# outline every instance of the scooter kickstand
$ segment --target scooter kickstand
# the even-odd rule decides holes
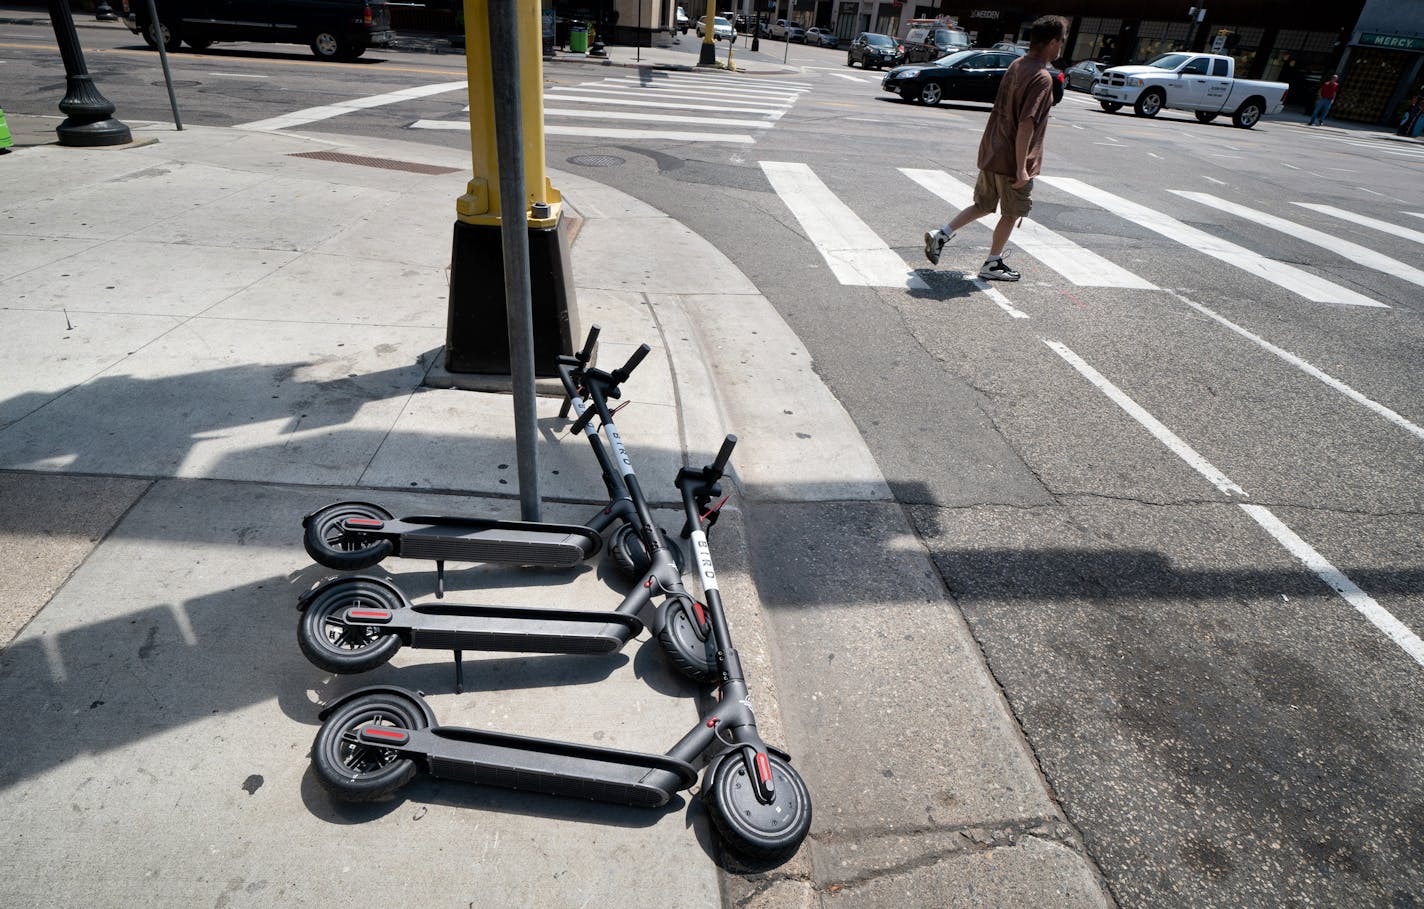
[[[458,694],[464,694],[463,650],[453,650],[455,673],[455,692]]]
[[[437,560],[437,589],[436,594],[437,598],[444,598],[445,588],[445,560]]]

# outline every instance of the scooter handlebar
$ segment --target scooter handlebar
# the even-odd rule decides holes
[[[639,346],[623,366],[615,370],[610,374],[615,385],[625,382],[636,368],[651,351],[650,346],[645,343]]]
[[[598,338],[602,328],[597,324],[593,324],[590,328],[584,345],[576,356],[580,363],[585,365],[592,362]]]
[[[737,437],[733,434],[729,434],[725,439],[713,463],[705,469],[704,474],[708,476],[709,480],[714,482],[723,475],[726,466],[737,443]]]

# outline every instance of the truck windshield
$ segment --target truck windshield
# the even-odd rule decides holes
[[[1191,57],[1187,54],[1174,53],[1162,56],[1146,65],[1167,70],[1175,70]]]

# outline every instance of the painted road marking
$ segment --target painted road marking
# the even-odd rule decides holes
[[[545,124],[545,135],[625,139],[653,139],[692,142],[714,142],[738,144],[754,144],[755,140],[751,135],[675,131],[582,127]]]
[[[1424,642],[1393,615],[1356,585],[1343,573],[1263,506],[1238,502],[1239,507],[1282,546],[1376,627],[1399,646],[1420,666],[1424,668]],[[1224,492],[1247,496],[1245,492],[1113,384],[1061,343],[1043,339],[1048,346],[1182,459]]]
[[[615,86],[600,88],[596,82],[582,85],[562,87],[557,91],[562,92],[590,93],[602,95],[614,95],[621,98],[654,97],[665,99],[677,99],[702,102],[714,101],[723,97],[716,92],[687,92],[659,90],[645,94],[642,90]],[[788,102],[777,102],[753,100],[738,98],[734,100],[736,104],[749,106],[761,110],[785,109],[793,106]]]
[[[1187,191],[1171,190],[1175,194],[1253,222],[1288,234],[1296,238],[1347,257],[1360,264],[1395,276],[1424,287],[1424,271],[1377,252],[1371,248],[1337,238],[1318,230],[1300,225],[1283,218],[1207,194]]]
[[[1165,446],[1225,494],[1247,498],[1245,491],[1227,477],[1190,446],[1110,381],[1063,344],[1045,339],[1044,343],[1122,409],[1137,421]]]
[[[1278,285],[1311,301],[1381,308],[1388,307],[1356,292],[1292,266],[1265,257],[1251,250],[1217,237],[1141,205],[1099,189],[1074,178],[1039,176],[1040,180],[1051,186],[1082,198],[1160,235]]]
[[[661,91],[666,88],[681,91],[715,91],[724,96],[739,95],[768,97],[786,101],[794,101],[807,90],[799,89],[786,89],[750,88],[737,85],[709,85],[708,83],[666,79],[646,80],[631,78],[610,77],[593,84],[609,84]]]
[[[1016,228],[1013,239],[1020,248],[1077,285],[1089,286],[1155,289],[1155,285],[1036,222],[1025,220]],[[974,191],[942,170],[899,168],[902,173],[955,208],[962,209],[972,204]]]
[[[279,116],[237,125],[237,129],[261,131],[273,131],[303,125],[365,109],[416,99],[468,88],[468,81],[461,81],[414,87],[377,95],[310,108]]]
[[[847,285],[929,289],[924,281],[911,270],[900,256],[891,249],[834,193],[817,177],[808,165],[799,163],[762,161],[760,165],[773,188],[804,229],[808,237],[841,283]]]
[[[679,116],[662,113],[646,113],[607,111],[596,111],[545,107],[544,112],[545,116],[558,116],[575,118],[652,121],[663,123],[675,123],[698,124],[713,126],[727,126],[757,129],[769,129],[775,124],[768,120],[752,120],[736,118],[725,118],[690,116]]]
[[[1240,502],[1240,507],[1285,548],[1410,656],[1419,666],[1424,666],[1424,642],[1392,614],[1364,592],[1343,573],[1291,530],[1266,508]]]
[[[702,110],[718,112],[752,113],[764,115],[771,119],[778,119],[784,115],[785,111],[720,105],[706,105],[626,100],[619,98],[609,98],[593,96],[546,94],[544,100],[631,107],[638,107],[680,110]]]
[[[1334,378],[1303,359],[1271,343],[1210,309],[1187,298],[1179,293],[1168,290],[1171,294],[1182,302],[1318,380],[1418,438],[1424,441],[1424,428],[1417,425],[1390,408],[1367,397],[1343,382]]]
[[[1317,205],[1312,202],[1293,202],[1303,208],[1308,208],[1312,211],[1318,211],[1322,214],[1348,221],[1404,238],[1411,239],[1418,244],[1424,244],[1424,231],[1418,231],[1385,221],[1380,221],[1376,218],[1368,218],[1342,208],[1337,208],[1332,205]]]

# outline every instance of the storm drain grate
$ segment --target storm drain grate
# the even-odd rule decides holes
[[[289,156],[358,165],[382,169],[429,175],[441,175],[459,172],[459,168],[453,168],[334,152],[307,152],[305,153],[294,153]]]
[[[603,155],[593,154],[591,155],[579,155],[568,158],[567,162],[576,165],[590,167],[613,167],[627,163],[624,158],[613,155]]]

